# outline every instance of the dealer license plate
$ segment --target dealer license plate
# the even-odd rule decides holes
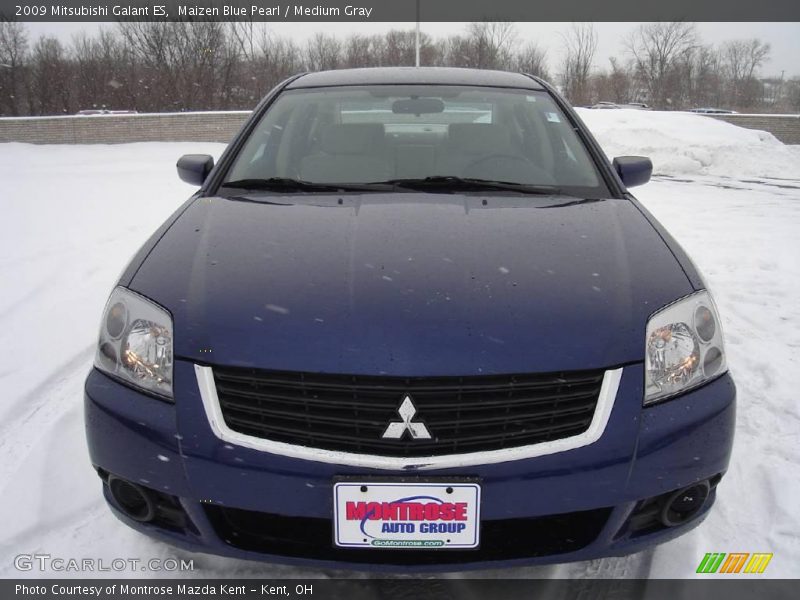
[[[334,483],[334,541],[337,546],[383,549],[420,549],[475,548],[479,545],[480,501],[480,487],[478,483],[418,482],[355,482],[348,481]]]

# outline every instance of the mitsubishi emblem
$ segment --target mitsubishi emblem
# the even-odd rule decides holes
[[[398,410],[398,413],[402,421],[391,421],[382,436],[385,439],[401,439],[406,431],[408,431],[412,439],[431,439],[431,435],[423,422],[413,422],[412,420],[417,412],[410,396],[406,394]]]

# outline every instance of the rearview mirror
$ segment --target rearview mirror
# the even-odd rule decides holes
[[[198,186],[202,185],[208,175],[214,166],[214,161],[213,157],[209,155],[193,154],[188,154],[181,157],[178,161],[176,166],[180,179],[187,183]]]
[[[624,184],[628,188],[645,184],[649,181],[652,173],[652,163],[650,159],[646,157],[634,156],[622,156],[614,158],[612,164]]]
[[[392,105],[392,112],[396,114],[413,114],[418,116],[422,114],[441,113],[444,111],[444,102],[437,98],[410,98],[397,100]]]

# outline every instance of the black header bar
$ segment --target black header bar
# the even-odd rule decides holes
[[[0,0],[0,18],[28,22],[111,22],[129,19],[148,21],[179,21],[183,20],[285,22],[415,22],[467,22],[490,21],[533,22],[578,21],[609,22],[672,21],[715,22],[785,22],[800,21],[800,0],[760,0],[756,2],[737,2],[729,0],[669,0],[665,2],[650,2],[643,0],[348,0],[313,0],[309,2],[288,2],[279,0]]]

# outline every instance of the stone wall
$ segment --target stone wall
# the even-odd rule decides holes
[[[768,131],[785,144],[800,144],[800,115],[761,115],[735,114],[733,115],[707,115],[730,123],[744,128]]]
[[[225,112],[163,113],[159,114],[0,118],[0,142],[23,142],[39,144],[88,144],[99,143],[110,144],[149,141],[198,141],[227,143],[232,139],[250,113],[246,111]],[[713,115],[713,117],[742,127],[768,131],[787,144],[800,144],[800,115]]]
[[[38,144],[112,144],[149,141],[178,141],[229,142],[238,131],[250,113],[246,111],[230,112],[207,112],[119,115],[11,118],[0,118],[0,142],[24,142]]]

